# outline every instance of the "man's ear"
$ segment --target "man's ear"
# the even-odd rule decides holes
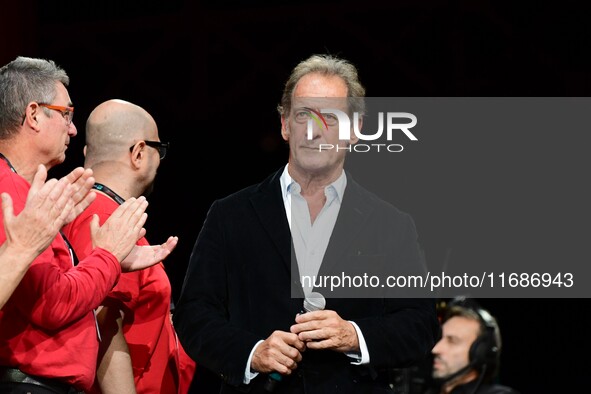
[[[30,102],[27,106],[25,110],[25,116],[23,120],[23,125],[26,123],[29,127],[38,131],[39,125],[37,117],[39,116],[42,109],[36,102]]]
[[[353,127],[353,122],[352,125],[350,134],[351,136],[349,142],[352,145],[356,144],[359,141],[359,137],[355,134]],[[363,124],[363,116],[359,116],[358,125],[358,131],[360,131],[361,132]]]
[[[289,141],[290,130],[289,129],[289,121],[282,114],[281,119],[281,125],[282,125],[281,129],[281,133],[282,137],[285,141]]]
[[[143,158],[144,152],[145,142],[141,141],[140,141],[134,145],[130,153],[130,159],[133,167],[139,167],[141,162]]]

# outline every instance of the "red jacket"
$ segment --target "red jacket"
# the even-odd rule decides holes
[[[97,307],[116,283],[121,271],[119,261],[109,252],[98,247],[75,267],[67,245],[59,233],[48,248],[36,258],[11,297],[0,312],[0,365],[18,368],[28,374],[58,379],[82,390],[90,388],[94,380],[98,350],[97,332],[93,309]],[[12,171],[6,162],[0,159],[0,191],[9,193],[13,200],[15,215],[23,209],[30,186],[26,180]],[[0,209],[0,244],[6,240],[2,215]]]
[[[129,348],[137,392],[141,394],[179,393],[184,394],[188,391],[193,375],[195,364],[184,351],[178,340],[170,319],[171,286],[162,262],[152,267],[139,271],[122,274],[118,283],[108,296],[104,303],[124,311],[123,329],[125,338]],[[97,198],[78,218],[64,228],[64,232],[80,258],[91,253],[91,244],[89,224],[94,214],[98,214],[101,225],[118,206],[116,202],[103,194],[97,193]],[[149,245],[147,239],[142,238],[137,245]]]

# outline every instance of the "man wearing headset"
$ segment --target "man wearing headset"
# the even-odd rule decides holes
[[[501,339],[500,332],[496,319],[474,301],[461,297],[457,297],[446,307],[442,320],[442,334],[441,338],[432,349],[433,359],[432,377],[439,391],[430,391],[430,393],[451,394],[519,394],[515,389],[492,383],[498,372],[501,347]]]

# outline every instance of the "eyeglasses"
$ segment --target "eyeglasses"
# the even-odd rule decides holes
[[[44,103],[38,103],[39,106],[52,110],[60,112],[68,125],[70,125],[72,122],[74,114],[74,107],[62,106],[52,105]]]
[[[42,107],[60,112],[65,120],[68,126],[72,123],[74,112],[74,107],[63,106],[51,105],[46,103],[38,102],[40,103],[36,103],[41,107]],[[26,117],[26,112],[23,116],[22,124],[25,125],[24,124]]]
[[[152,141],[144,140],[143,142],[148,146],[149,146],[158,150],[159,154],[161,160],[165,158],[167,151],[170,147],[170,143],[169,142],[165,143],[158,141]],[[134,144],[129,148],[130,152],[132,151],[136,144]]]

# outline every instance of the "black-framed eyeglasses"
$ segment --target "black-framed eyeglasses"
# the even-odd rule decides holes
[[[143,142],[148,146],[149,146],[158,150],[159,154],[161,160],[165,158],[167,151],[170,147],[170,143],[169,142],[163,143],[165,142],[144,140]],[[137,143],[136,143],[129,148],[130,152],[134,150],[133,149]]]

